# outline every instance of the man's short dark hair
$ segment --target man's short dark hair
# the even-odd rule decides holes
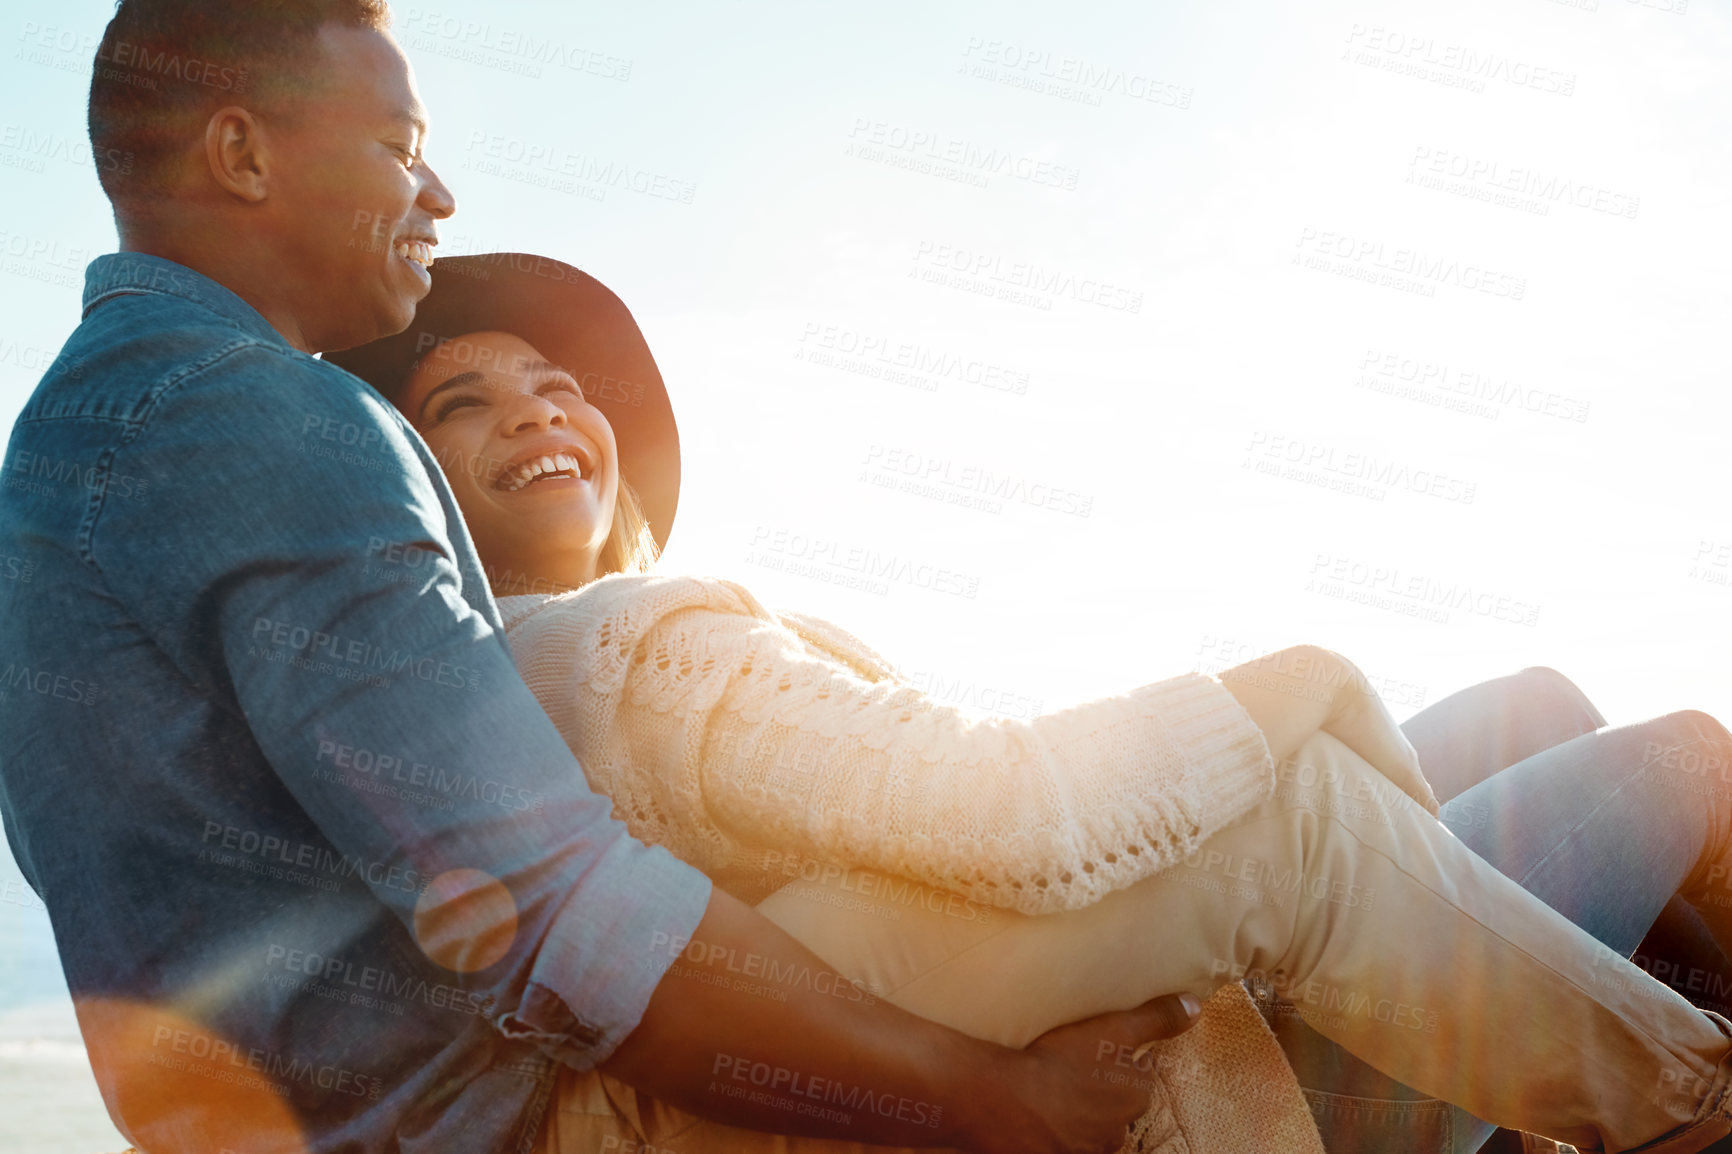
[[[385,31],[391,24],[387,0],[120,0],[96,53],[88,109],[88,129],[97,158],[125,157],[125,163],[96,164],[105,194],[115,203],[160,195],[170,186],[168,162],[200,137],[209,114],[229,103],[251,107],[292,95],[317,60],[317,30],[328,23]]]

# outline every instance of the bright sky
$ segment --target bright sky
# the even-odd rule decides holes
[[[460,199],[441,252],[528,250],[575,262],[617,291],[637,314],[672,391],[685,449],[685,491],[668,565],[740,579],[769,604],[821,614],[856,632],[946,698],[1022,714],[1305,641],[1340,650],[1380,680],[1400,717],[1475,680],[1543,662],[1576,678],[1615,723],[1689,706],[1732,715],[1727,619],[1732,603],[1732,516],[1726,504],[1728,195],[1732,26],[1724,0],[1484,0],[1042,4],[977,0],[859,5],[444,0],[396,11],[434,125],[428,155]],[[21,0],[0,27],[10,46],[0,77],[0,421],[7,425],[77,319],[83,263],[116,242],[82,138],[89,60],[111,6],[101,0]]]

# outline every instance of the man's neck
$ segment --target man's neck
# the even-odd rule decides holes
[[[281,263],[269,249],[224,241],[206,242],[164,235],[154,230],[139,228],[122,229],[119,250],[164,258],[191,269],[230,290],[257,311],[292,347],[309,354],[320,351],[312,347],[294,310],[281,297]]]

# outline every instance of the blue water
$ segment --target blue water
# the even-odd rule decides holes
[[[61,971],[46,910],[23,883],[21,874],[0,834],[0,1121],[0,1154],[114,1154],[128,1145],[111,1124],[101,1101],[79,1034],[69,993]]]

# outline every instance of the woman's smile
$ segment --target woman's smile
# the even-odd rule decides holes
[[[507,463],[495,484],[496,489],[509,493],[522,492],[535,485],[545,489],[565,488],[557,482],[588,483],[594,472],[593,456],[580,446],[574,445],[569,448],[556,448],[546,452],[534,452]]]

